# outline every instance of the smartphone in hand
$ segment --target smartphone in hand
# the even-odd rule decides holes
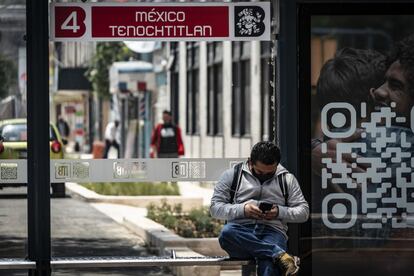
[[[259,208],[263,213],[267,211],[270,211],[273,206],[273,204],[272,203],[264,202],[260,202],[259,204]]]

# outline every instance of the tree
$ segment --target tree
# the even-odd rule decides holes
[[[13,86],[16,82],[16,76],[17,76],[15,64],[10,60],[6,58],[2,55],[0,53],[0,99],[3,98],[7,97],[9,94],[10,87]]]
[[[92,59],[91,63],[87,72],[87,77],[92,84],[94,91],[97,92],[98,96],[104,98],[110,98],[109,87],[109,69],[113,62],[118,61],[126,61],[134,55],[122,42],[101,42],[97,44],[95,56]]]

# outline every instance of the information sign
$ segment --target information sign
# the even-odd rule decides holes
[[[114,41],[137,40],[168,40],[172,41],[183,40],[193,41],[210,40],[271,40],[270,21],[270,2],[245,2],[243,3],[51,3],[50,38],[55,41]]]

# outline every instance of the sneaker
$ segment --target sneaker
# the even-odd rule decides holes
[[[292,256],[285,252],[280,255],[276,258],[276,262],[279,266],[282,272],[282,276],[295,276],[298,271],[299,271],[299,266],[300,260],[297,256]]]

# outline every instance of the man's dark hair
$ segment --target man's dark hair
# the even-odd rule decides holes
[[[326,104],[334,102],[347,102],[351,104],[359,114],[361,102],[372,103],[369,92],[371,88],[376,88],[382,85],[388,65],[386,56],[374,50],[366,50],[350,48],[344,48],[338,52],[334,58],[326,62],[322,68],[320,74],[317,84],[317,97],[319,106],[323,108]]]
[[[161,113],[166,114],[170,116],[172,116],[172,113],[170,111],[166,110],[165,110]]]
[[[267,165],[277,164],[280,162],[281,156],[280,150],[277,145],[272,142],[268,141],[261,141],[254,145],[251,151],[250,159],[253,164],[259,161],[264,164]]]
[[[404,71],[404,75],[406,79],[408,84],[408,88],[411,96],[414,96],[414,34],[411,35],[403,39],[395,44],[393,49],[390,55],[390,63],[397,61],[399,61]]]

